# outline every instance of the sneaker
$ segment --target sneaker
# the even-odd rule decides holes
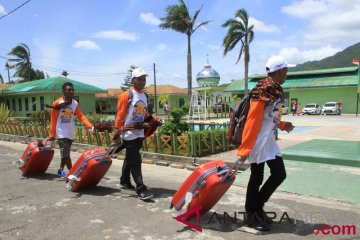
[[[63,171],[64,170],[59,169],[57,174],[58,174],[59,177],[64,178],[65,178],[67,174]]]
[[[153,194],[147,189],[145,188],[144,190],[138,193],[138,198],[141,200],[147,200],[153,198]]]
[[[125,189],[130,190],[135,190],[135,187],[129,182],[121,182],[120,180],[120,185],[124,187]]]

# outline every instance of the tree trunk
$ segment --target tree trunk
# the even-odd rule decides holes
[[[192,67],[191,50],[191,35],[188,35],[188,46],[187,63],[187,73],[188,91],[188,96],[189,104],[190,104],[192,92]]]
[[[245,52],[244,57],[245,75],[245,83],[244,96],[247,96],[248,94],[248,74],[249,56],[248,47],[246,47],[244,48]]]

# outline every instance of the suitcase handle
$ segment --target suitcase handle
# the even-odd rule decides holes
[[[232,167],[226,174],[222,179],[223,182],[225,182],[229,180],[231,176],[237,175],[236,174],[237,172],[240,167],[242,166],[246,159],[244,159],[240,157],[236,159],[236,161]]]

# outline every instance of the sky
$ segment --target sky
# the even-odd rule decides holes
[[[56,0],[32,0],[10,14],[27,0],[0,0],[0,73],[7,83],[8,73],[5,66],[9,52],[18,44],[25,43],[30,49],[33,67],[44,71],[51,77],[59,76],[64,69],[70,74],[68,78],[103,88],[119,88],[123,83],[127,72],[131,65],[140,66],[148,72],[147,85],[154,84],[154,62],[156,67],[156,84],[169,84],[183,88],[187,87],[187,63],[187,36],[171,30],[163,30],[159,28],[160,18],[165,16],[165,8],[169,5],[178,4],[178,0]],[[360,41],[360,0],[354,0],[192,0],[184,0],[192,16],[197,9],[202,8],[197,21],[212,21],[204,27],[199,28],[192,36],[192,55],[193,87],[197,86],[196,74],[202,70],[207,62],[221,75],[220,84],[229,83],[233,80],[244,79],[244,62],[242,58],[236,65],[240,44],[224,57],[222,43],[228,29],[220,27],[227,19],[235,17],[235,12],[242,8],[246,9],[250,18],[250,24],[254,25],[254,39],[250,46],[249,74],[264,74],[266,60],[273,55],[282,55],[289,63],[298,64],[308,61],[319,60],[332,55]],[[10,69],[10,78],[14,72]]]

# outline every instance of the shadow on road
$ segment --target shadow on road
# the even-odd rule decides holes
[[[78,198],[84,195],[102,196],[111,195],[117,195],[114,193],[120,193],[121,191],[121,190],[117,188],[113,188],[104,186],[94,186],[96,187],[91,187],[80,191],[74,192],[76,195],[72,197],[74,198]]]
[[[51,181],[55,179],[60,179],[58,175],[57,174],[49,173],[44,173],[40,174],[30,174],[23,176],[23,178],[21,179],[25,180],[30,178],[33,179],[42,180],[46,180]]]

